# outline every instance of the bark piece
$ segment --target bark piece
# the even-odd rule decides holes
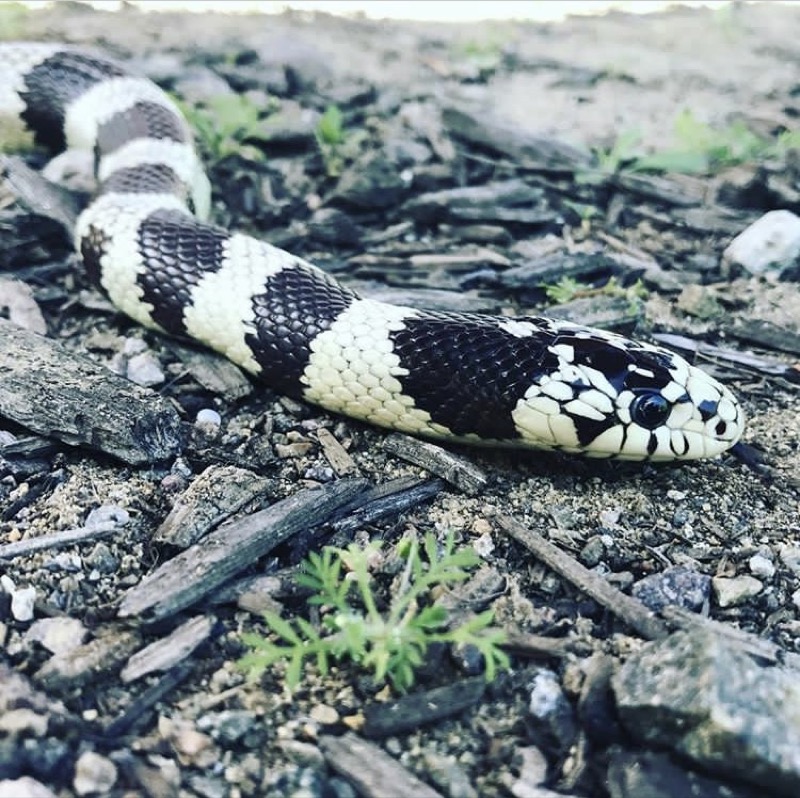
[[[233,466],[211,465],[200,474],[176,501],[171,510],[154,535],[154,541],[186,548],[201,538],[210,530],[248,504],[261,498],[272,484],[270,480],[251,471]]]
[[[79,687],[99,678],[100,674],[113,670],[124,662],[140,644],[140,637],[138,633],[110,626],[101,636],[73,649],[65,655],[51,657],[34,675],[34,679],[49,690],[57,692],[66,691]]]
[[[325,523],[336,510],[363,491],[369,483],[361,479],[349,479],[330,484],[321,489],[307,489],[249,516],[225,524],[157,569],[146,577],[123,598],[118,615],[122,617],[137,616],[148,622],[166,618],[193,604],[299,531]]]
[[[184,436],[181,420],[172,404],[151,390],[137,386],[87,359],[69,352],[53,341],[0,319],[0,415],[44,436],[55,438],[71,446],[81,445],[112,456],[132,465],[143,465],[175,457],[182,448]]]
[[[387,436],[383,444],[385,449],[407,461],[420,466],[440,477],[469,495],[476,495],[488,485],[488,478],[484,472],[468,460],[452,453],[434,444],[409,437],[398,433]]]
[[[394,701],[373,703],[366,707],[363,731],[365,736],[375,739],[403,733],[457,714],[481,701],[486,688],[486,682],[483,676],[464,680],[422,692],[405,695]]]
[[[397,796],[414,796],[414,798],[442,798],[441,794],[415,776],[379,747],[360,738],[354,734],[348,733],[341,737],[326,735],[320,737],[320,746],[330,767],[353,784],[361,798],[397,798]]]
[[[120,675],[121,680],[126,683],[133,681],[155,671],[165,671],[182,661],[209,637],[216,620],[213,616],[197,616],[182,624],[169,635],[154,642],[132,655]]]

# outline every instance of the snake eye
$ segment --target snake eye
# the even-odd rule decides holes
[[[652,430],[663,424],[669,416],[671,408],[669,403],[660,393],[648,391],[638,394],[631,403],[630,410],[632,421],[643,428]]]

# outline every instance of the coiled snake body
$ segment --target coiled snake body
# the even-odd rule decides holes
[[[209,185],[195,151],[187,123],[168,96],[148,80],[131,75],[115,63],[58,44],[0,44],[0,112],[6,133],[57,149],[78,149],[95,153],[98,191],[77,222],[76,241],[86,270],[119,309],[143,325],[198,340],[285,393],[366,422],[423,436],[466,442],[547,449],[591,456],[653,461],[710,457],[729,449],[741,436],[744,414],[729,389],[673,353],[611,333],[542,317],[501,317],[423,311],[361,298],[306,261],[254,238],[207,224]]]

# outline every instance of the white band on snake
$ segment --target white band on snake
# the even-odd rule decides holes
[[[208,224],[209,185],[196,154],[188,125],[170,98],[149,80],[132,76],[117,64],[61,45],[21,43],[0,45],[0,112],[7,132],[55,150],[72,148],[95,153],[99,185],[96,195],[79,217],[76,233],[77,247],[88,273],[120,310],[145,326],[190,337],[218,351],[277,390],[365,422],[422,436],[478,444],[546,449],[595,457],[658,461],[713,457],[732,447],[742,434],[744,419],[740,405],[726,387],[672,352],[604,331],[542,317],[513,318],[425,311],[364,299],[306,261],[259,240]]]

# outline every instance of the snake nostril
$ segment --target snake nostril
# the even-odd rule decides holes
[[[727,429],[727,422],[720,420],[715,427],[715,434],[721,437],[726,433]]]

